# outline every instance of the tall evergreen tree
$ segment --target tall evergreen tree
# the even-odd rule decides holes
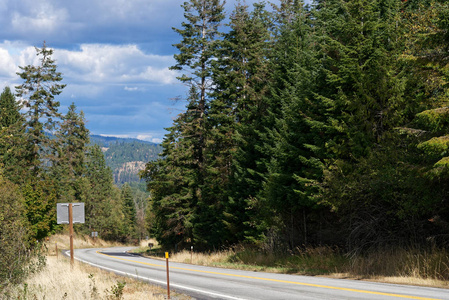
[[[20,104],[16,101],[15,97],[11,91],[9,87],[5,87],[0,97],[0,125],[3,129],[3,127],[8,127],[12,125],[17,123],[22,118],[20,112]]]
[[[257,173],[258,152],[257,147],[261,143],[257,131],[262,129],[261,119],[267,106],[263,98],[267,91],[269,75],[268,62],[268,54],[270,47],[270,17],[263,4],[256,4],[251,12],[245,4],[238,3],[230,18],[229,31],[220,43],[219,57],[214,63],[214,70],[213,77],[216,84],[208,120],[210,131],[208,153],[208,170],[211,177],[208,182],[214,183],[216,190],[215,194],[220,196],[225,210],[223,221],[229,234],[227,238],[229,243],[248,239],[253,241],[260,232],[255,227],[263,226],[264,222],[260,219],[256,220],[254,213],[255,208],[253,203],[261,184],[260,177]]]
[[[166,247],[185,246],[186,243],[194,242],[193,229],[194,220],[196,212],[197,196],[196,192],[197,186],[198,168],[195,168],[196,162],[188,139],[184,139],[183,136],[186,132],[183,128],[185,124],[189,124],[191,120],[191,112],[188,105],[186,113],[182,113],[175,119],[172,127],[168,128],[169,133],[166,134],[162,144],[163,150],[161,154],[162,159],[147,164],[142,176],[147,182],[148,189],[151,194],[151,207],[155,218],[151,233],[157,238],[160,243]]]
[[[189,101],[186,112],[178,121],[178,126],[172,130],[178,131],[178,136],[176,140],[170,140],[163,144],[168,146],[174,143],[185,152],[181,156],[189,159],[184,164],[175,166],[180,170],[171,172],[185,174],[191,177],[185,181],[189,181],[188,189],[182,189],[183,196],[177,194],[171,195],[172,206],[182,209],[188,208],[193,210],[191,213],[195,220],[190,223],[193,241],[198,247],[211,248],[219,245],[220,233],[210,229],[209,224],[216,224],[217,212],[213,209],[217,206],[213,195],[207,195],[206,182],[206,162],[205,155],[207,128],[206,121],[210,102],[209,94],[213,85],[211,78],[211,65],[215,57],[216,40],[219,35],[218,28],[224,18],[223,9],[224,3],[219,0],[192,0],[181,5],[185,11],[186,22],[182,23],[183,29],[173,29],[182,36],[182,41],[174,45],[180,52],[174,56],[177,63],[170,69],[188,72],[177,78],[190,87]],[[186,206],[182,205],[178,206],[176,203],[186,203]],[[164,193],[162,198],[170,195]],[[217,231],[222,227],[216,226]]]
[[[20,182],[23,177],[24,179],[27,168],[26,163],[22,158],[26,143],[24,137],[24,127],[23,129],[24,118],[20,112],[21,106],[16,100],[15,96],[11,92],[10,88],[6,87],[0,97],[0,161],[4,167],[4,175],[12,181],[16,183]]]
[[[27,110],[25,114],[26,122],[26,137],[28,141],[28,153],[24,158],[32,168],[33,175],[39,175],[39,169],[43,166],[43,161],[48,160],[50,156],[51,150],[55,148],[53,142],[45,132],[46,131],[52,132],[57,122],[61,115],[58,111],[59,103],[54,98],[61,93],[65,85],[59,83],[63,80],[61,72],[57,72],[57,66],[55,62],[52,58],[53,50],[48,48],[45,41],[41,49],[36,48],[36,54],[39,58],[40,64],[36,66],[30,65],[24,67],[20,67],[21,72],[17,73],[24,81],[24,83],[16,87],[17,96],[21,99],[24,106]]]
[[[404,5],[404,20],[405,24],[404,37],[407,43],[403,56],[409,72],[409,85],[406,90],[413,91],[408,94],[409,103],[415,103],[416,108],[409,113],[417,113],[413,121],[401,128],[402,132],[407,133],[407,138],[414,137],[415,144],[418,139],[417,147],[421,152],[421,162],[427,165],[421,169],[428,170],[425,174],[421,174],[421,180],[427,183],[433,190],[430,200],[425,196],[414,203],[422,208],[417,219],[423,223],[431,219],[431,226],[427,227],[428,231],[420,235],[429,238],[440,245],[444,245],[449,232],[448,222],[449,204],[447,200],[448,187],[446,183],[449,176],[449,157],[448,153],[449,145],[449,136],[448,83],[449,78],[447,70],[449,32],[449,5],[444,1],[413,1]]]
[[[325,192],[324,199],[338,212],[350,249],[354,251],[386,246],[396,235],[398,229],[409,221],[399,212],[401,207],[406,207],[411,197],[394,197],[387,195],[387,191],[394,195],[404,189],[403,185],[399,185],[395,188],[382,190],[380,182],[389,185],[389,177],[393,183],[396,179],[389,170],[398,168],[397,162],[389,160],[387,156],[389,151],[402,151],[403,144],[398,137],[395,128],[407,122],[410,116],[406,111],[412,109],[413,104],[407,101],[405,97],[407,78],[400,60],[405,42],[400,35],[402,31],[401,24],[402,4],[399,0],[355,1],[319,1],[320,9],[317,15],[323,48],[326,77],[325,85],[320,87],[320,96],[331,105],[329,122],[331,126],[332,136],[327,143],[331,163],[325,173]],[[374,177],[358,176],[362,173],[371,174],[372,170],[366,168],[377,159],[385,161],[385,167],[380,169],[372,173]],[[417,170],[404,162],[396,172],[403,172],[404,178],[412,175]],[[388,217],[386,222],[383,216],[393,211]],[[374,181],[378,187],[373,188]],[[359,188],[366,189],[363,193]]]
[[[106,164],[105,159],[100,147],[97,144],[88,148],[86,159],[86,165],[85,178],[82,183],[86,192],[85,200],[85,210],[86,226],[89,226],[89,230],[95,230],[99,232],[99,234],[103,234],[108,230],[112,230],[107,225],[108,223],[107,218],[112,216],[112,206],[111,202],[114,198],[112,172]],[[115,227],[119,228],[118,223]]]
[[[124,184],[121,189],[121,193],[122,203],[123,208],[122,211],[124,215],[124,223],[123,221],[124,229],[123,231],[126,238],[134,238],[138,235],[136,230],[137,228],[137,218],[136,209],[134,201],[134,197],[133,192],[129,184]]]
[[[399,20],[399,9],[400,1],[394,0],[358,1],[332,0],[333,1],[318,1],[322,7],[318,13],[320,34],[323,35],[322,45],[326,58],[324,62],[327,70],[327,81],[321,93],[333,103],[335,116],[332,120],[336,133],[334,141],[328,145],[338,158],[360,157],[366,155],[375,144],[381,142],[387,132],[402,121],[401,111],[404,106],[404,98],[405,80],[397,62],[401,50],[400,39],[398,39],[399,29],[396,25]]]
[[[270,155],[270,159],[266,164],[267,171],[264,175],[263,195],[267,200],[267,205],[272,213],[271,222],[272,230],[276,229],[279,237],[278,241],[289,245],[292,249],[298,245],[305,245],[309,242],[320,242],[311,238],[317,235],[317,228],[313,227],[316,215],[320,189],[319,184],[321,180],[324,164],[327,129],[326,111],[327,107],[316,94],[317,86],[322,79],[322,74],[320,54],[316,46],[315,24],[303,2],[287,0],[281,2],[280,6],[275,6],[276,36],[276,41],[272,56],[271,63],[273,74],[273,81],[270,98],[270,117],[274,125],[267,129],[267,137],[265,147]]]
[[[80,201],[82,197],[81,195],[83,192],[79,186],[79,182],[85,173],[85,156],[87,144],[89,143],[89,132],[85,125],[84,112],[76,113],[76,107],[72,102],[67,113],[62,119],[62,123],[55,135],[59,142],[52,169],[53,174],[58,178],[61,202],[67,202]]]

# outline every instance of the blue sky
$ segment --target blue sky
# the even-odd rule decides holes
[[[0,0],[0,90],[7,86],[14,87],[22,82],[16,74],[18,67],[36,63],[36,58],[34,46],[41,47],[45,39],[48,46],[54,49],[54,58],[67,86],[57,100],[61,102],[60,111],[64,113],[72,102],[85,114],[87,125],[92,134],[137,138],[160,143],[165,133],[164,128],[169,127],[174,119],[184,108],[185,102],[171,100],[177,97],[185,98],[186,88],[176,80],[177,73],[167,68],[174,64],[173,54],[177,51],[172,45],[181,39],[171,28],[180,28],[183,17],[182,0],[78,0],[74,1],[58,0]],[[227,13],[231,13],[236,1],[227,0]],[[249,6],[258,0],[245,0]]]

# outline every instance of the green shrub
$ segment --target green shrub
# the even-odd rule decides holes
[[[33,254],[29,251],[27,223],[24,205],[24,200],[18,188],[12,183],[4,179],[0,173],[0,291],[4,285],[11,283],[18,283],[25,277],[28,270],[28,265]]]

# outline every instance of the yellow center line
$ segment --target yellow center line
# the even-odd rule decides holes
[[[281,280],[266,278],[241,275],[209,271],[199,270],[177,267],[170,267],[170,269],[174,269],[187,271],[194,272],[211,274],[242,278],[253,279],[258,280],[275,282],[293,284],[298,285],[322,288],[345,291],[360,293],[387,296],[399,298],[413,299],[424,300],[442,300],[440,299],[430,298],[413,296],[407,295],[403,295],[390,293],[376,292],[372,291],[355,289],[330,286],[315,284],[306,283],[291,281]],[[114,256],[103,253],[97,251],[97,253],[103,255],[114,258],[120,260],[127,261],[150,266],[159,267],[165,268],[166,266],[132,260]]]

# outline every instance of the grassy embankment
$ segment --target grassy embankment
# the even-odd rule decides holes
[[[55,235],[46,244],[46,265],[42,271],[31,275],[26,279],[24,283],[18,286],[11,287],[6,291],[0,291],[0,299],[34,299],[57,300],[65,299],[69,300],[76,299],[165,299],[166,289],[128,278],[119,276],[79,262],[75,261],[73,269],[70,268],[70,259],[60,253],[57,257],[55,243],[57,243],[59,249],[69,249],[69,244],[68,237],[64,235]],[[95,244],[90,238],[77,237],[74,240],[74,248],[106,247],[119,246],[119,244],[108,243],[98,239]],[[173,299],[189,299],[189,297],[181,295],[175,294]]]
[[[182,251],[171,255],[169,260],[179,262],[246,270],[319,276],[324,276],[338,278],[345,278],[403,284],[430,286],[444,288],[449,288],[449,252],[436,248],[428,251],[412,250],[401,250],[384,251],[361,256],[348,257],[337,250],[326,247],[306,248],[287,255],[278,255],[261,251],[252,250],[242,247],[236,247],[235,249],[210,253],[199,253],[187,251]],[[156,244],[151,250],[147,247],[141,247],[136,251],[151,256],[160,251]]]

